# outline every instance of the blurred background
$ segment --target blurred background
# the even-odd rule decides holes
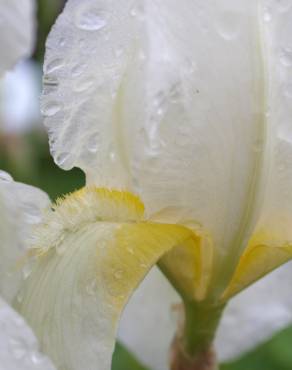
[[[20,63],[0,81],[0,169],[7,171],[13,176],[15,180],[37,186],[44,190],[50,195],[51,199],[55,199],[59,196],[79,188],[84,185],[84,176],[78,168],[67,172],[60,169],[55,165],[50,155],[46,133],[42,125],[42,121],[39,109],[39,97],[41,90],[42,66],[44,56],[45,42],[48,33],[57,16],[63,8],[65,0],[38,0],[38,30],[35,51],[31,59]],[[292,370],[292,328],[288,328],[267,343],[257,348],[252,352],[232,363],[222,365],[219,370]],[[112,370],[148,370],[136,361],[134,357],[121,345],[117,344],[114,356]],[[238,335],[240,336],[240,323],[238,323]]]

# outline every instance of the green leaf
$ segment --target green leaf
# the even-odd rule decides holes
[[[291,351],[292,335],[292,326],[272,338],[271,340],[264,344],[258,347],[253,351],[239,359],[229,364],[221,365],[220,370],[292,370],[292,355]]]
[[[112,362],[112,370],[149,370],[151,369],[147,368],[138,362],[138,361],[122,344],[117,342]]]

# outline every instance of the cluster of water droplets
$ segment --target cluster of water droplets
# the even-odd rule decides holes
[[[96,5],[89,1],[85,1],[72,7],[70,30],[62,25],[49,40],[47,48],[47,55],[44,67],[44,86],[42,112],[45,118],[44,122],[49,133],[51,153],[54,157],[56,164],[65,169],[70,169],[77,164],[82,166],[83,162],[87,164],[94,161],[101,144],[100,132],[93,127],[91,110],[94,103],[107,87],[104,80],[104,76],[101,72],[106,66],[101,66],[101,70],[96,72],[96,58],[108,58],[103,45],[109,39],[111,30],[110,26],[113,15],[108,9],[108,4]],[[123,57],[124,51],[123,46],[118,44],[112,49],[112,59],[108,68],[114,68],[116,62]],[[108,157],[112,159],[114,155],[110,152]],[[111,98],[115,99],[115,93],[114,89]]]

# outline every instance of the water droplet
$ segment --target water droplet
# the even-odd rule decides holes
[[[281,53],[280,56],[280,60],[283,66],[288,67],[292,66],[292,49],[290,48],[284,48]]]
[[[84,8],[77,15],[76,21],[76,25],[81,29],[88,31],[97,31],[103,29],[107,24],[107,15],[105,12],[95,8],[82,7]]]
[[[112,162],[114,162],[116,158],[116,153],[113,151],[112,150],[109,154],[109,157]]]
[[[13,180],[12,176],[8,173],[4,171],[0,170],[0,180],[7,182],[12,182]]]
[[[44,116],[48,116],[49,117],[53,116],[58,113],[61,109],[62,107],[61,103],[54,101],[50,101],[46,103],[42,106],[42,107],[41,111]]]
[[[62,47],[66,44],[64,43],[66,43],[65,38],[61,37],[59,40],[59,46]]]
[[[95,278],[94,280],[93,280],[87,284],[86,289],[86,293],[87,291],[88,295],[92,296],[96,295],[97,287],[97,282]]]
[[[123,277],[123,273],[124,274],[122,270],[118,270],[114,272],[114,277],[119,280]]]
[[[133,255],[134,253],[134,252],[133,248],[129,247],[127,247],[128,254],[129,253]]]
[[[89,139],[88,144],[88,151],[92,153],[96,153],[98,149],[100,143],[99,140],[100,139],[99,134],[94,134],[96,135],[92,135]]]
[[[33,263],[30,261],[26,263],[22,270],[24,280],[25,279],[27,279],[31,274],[33,267]]]
[[[130,10],[130,14],[132,17],[136,17],[141,20],[145,19],[144,18],[144,11],[143,4],[141,3],[137,5]]]
[[[278,170],[281,172],[285,171],[286,168],[285,164],[281,164],[278,166]]]
[[[140,61],[142,61],[146,60],[147,56],[146,58],[146,53],[144,51],[140,51],[138,54],[138,59],[139,57]]]
[[[32,363],[37,365],[43,363],[45,361],[45,357],[41,354],[37,352],[33,351],[35,352],[32,352],[30,356],[31,360]]]
[[[75,86],[74,84],[74,90],[77,92],[83,92],[93,87],[94,86],[93,79],[92,77],[76,82]]]
[[[226,40],[232,40],[236,39],[239,33],[241,21],[240,15],[234,12],[226,12],[221,15],[217,24],[217,30],[221,37],[222,37]]]
[[[86,65],[84,64],[77,64],[72,67],[71,72],[72,77],[76,77],[81,75],[84,71],[86,67]]]
[[[43,89],[43,95],[47,95],[51,93],[51,92],[55,92],[58,89],[59,85],[59,81],[54,77],[51,76],[53,75],[44,75],[43,80],[43,84],[44,88]]]
[[[269,22],[272,20],[272,15],[269,9],[267,8],[266,7],[263,11],[263,18],[264,22],[268,23]]]
[[[44,72],[47,73],[51,73],[63,67],[64,64],[63,59],[59,58],[53,60],[49,62],[47,62],[44,66]]]
[[[57,165],[63,168],[67,169],[68,166],[70,170],[72,167],[71,162],[72,162],[70,153],[64,152],[62,153],[61,153],[55,157],[55,161]]]
[[[196,63],[192,60],[188,60],[186,63],[186,65],[184,69],[187,75],[188,74],[193,74],[195,71],[196,73],[197,67]]]

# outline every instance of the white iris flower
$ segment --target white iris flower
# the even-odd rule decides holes
[[[3,254],[9,257],[3,265],[4,282],[2,290],[34,330],[44,352],[51,358],[58,370],[109,370],[120,317],[135,289],[139,287],[123,316],[120,337],[144,363],[157,370],[167,369],[170,340],[176,331],[172,354],[172,369],[216,369],[213,353],[213,341],[220,359],[232,358],[270,336],[292,321],[291,264],[282,267],[241,293],[246,288],[291,259],[292,253],[292,1],[260,0],[143,0],[68,0],[47,41],[42,109],[50,139],[51,152],[57,164],[65,170],[78,166],[86,173],[86,187],[61,199],[45,211],[41,224],[31,230],[28,245],[30,258],[24,268],[25,281],[11,273],[11,261],[19,257],[17,232],[22,222],[15,217],[10,218],[11,208],[4,205],[3,217],[15,233],[4,233]],[[19,199],[14,190],[22,185],[1,181],[0,188],[3,197],[16,201],[20,215],[22,206],[28,199],[25,187]],[[183,300],[182,322],[178,329],[169,315],[172,303]],[[47,204],[46,196],[34,189],[42,203],[32,196],[33,211]],[[164,276],[154,267],[157,263]]]

